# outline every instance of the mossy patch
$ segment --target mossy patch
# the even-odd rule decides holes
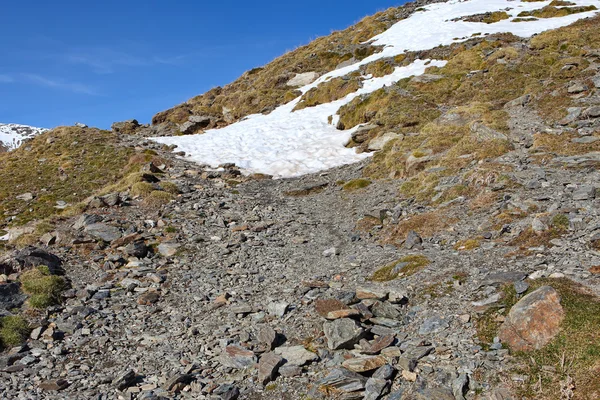
[[[355,179],[350,181],[346,183],[342,186],[343,190],[348,191],[355,191],[361,189],[363,189],[371,185],[372,182],[370,180],[360,178],[362,179]]]
[[[16,346],[22,344],[28,337],[30,330],[28,322],[23,317],[17,316],[7,316],[0,318],[0,349]]]
[[[369,278],[371,281],[382,282],[390,281],[398,278],[399,277],[407,277],[415,274],[430,264],[430,260],[426,257],[422,255],[410,255],[402,258],[379,269]]]
[[[30,295],[28,302],[31,307],[40,309],[61,303],[61,293],[68,288],[67,283],[63,277],[55,275],[51,275],[47,267],[42,266],[28,270],[20,276],[20,281],[24,292]]]

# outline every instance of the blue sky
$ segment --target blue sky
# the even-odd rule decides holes
[[[305,0],[301,2],[221,0],[216,2],[151,0],[55,1],[32,0],[28,1],[4,1],[0,7],[1,20],[0,51],[0,122],[29,124],[34,126],[51,127],[81,122],[106,129],[115,121],[135,118],[142,122],[149,122],[154,113],[167,109],[215,86],[227,84],[251,68],[263,65],[280,55],[315,38],[346,27],[377,11],[405,3],[400,0],[341,1]]]

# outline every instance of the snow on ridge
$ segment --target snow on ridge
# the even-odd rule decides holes
[[[48,130],[44,128],[38,128],[25,125],[15,124],[0,124],[0,147],[3,147],[10,151],[17,148],[26,140],[27,140]]]
[[[201,135],[155,138],[150,139],[161,143],[178,146],[178,150],[186,152],[188,160],[214,167],[224,163],[235,163],[246,173],[264,173],[279,178],[295,177],[359,161],[369,156],[344,147],[354,130],[340,131],[327,121],[329,116],[335,116],[340,107],[347,104],[359,95],[369,93],[404,78],[423,74],[428,66],[443,66],[446,62],[435,60],[417,60],[407,67],[397,67],[393,73],[381,78],[366,79],[361,89],[337,101],[292,112],[300,98],[279,107],[267,115],[257,114],[221,129],[212,129]],[[434,3],[415,13],[410,17],[395,24],[388,30],[370,40],[375,45],[385,46],[383,50],[355,64],[327,73],[311,84],[299,89],[303,93],[335,77],[340,77],[357,70],[363,65],[383,58],[392,57],[410,51],[428,50],[438,46],[468,40],[474,33],[487,34],[509,32],[522,37],[529,37],[547,30],[566,26],[580,19],[595,15],[598,11],[574,14],[563,17],[516,23],[511,21],[521,12],[538,9],[550,4],[550,0],[542,2],[524,2],[517,0],[451,0],[445,3]],[[493,11],[506,11],[510,18],[491,24],[461,21],[452,21],[452,19]],[[599,5],[599,0],[570,0],[578,6]]]

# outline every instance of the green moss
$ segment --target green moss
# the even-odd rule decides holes
[[[371,181],[367,179],[361,179],[355,179],[348,182],[344,184],[342,188],[346,191],[353,191],[365,188],[371,185]]]
[[[382,282],[390,281],[396,279],[400,276],[406,277],[411,276],[431,263],[427,257],[420,255],[409,255],[385,266],[379,269],[369,278],[371,281]],[[394,273],[394,268],[401,263],[407,263],[396,273]]]
[[[552,225],[556,228],[565,231],[569,228],[570,225],[570,221],[567,215],[563,214],[558,214],[553,217],[552,221]]]
[[[28,322],[23,318],[19,316],[8,316],[0,318],[0,348],[16,346],[22,344],[28,337],[30,330]]]
[[[24,272],[20,277],[20,281],[24,292],[30,295],[29,304],[34,308],[45,308],[52,305],[59,304],[61,300],[61,294],[68,286],[64,278],[56,275],[51,275],[47,267],[41,266]]]

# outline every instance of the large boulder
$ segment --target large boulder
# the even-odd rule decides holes
[[[126,134],[130,135],[135,133],[135,132],[140,126],[140,125],[138,121],[134,119],[120,122],[116,122],[112,124],[111,129],[116,133],[122,134]]]
[[[61,259],[55,255],[50,253],[43,249],[34,247],[26,247],[17,253],[14,260],[20,265],[21,269],[28,269],[40,266],[47,266],[51,274],[60,274],[65,273],[63,272]]]
[[[560,325],[564,318],[564,310],[560,303],[560,295],[555,289],[549,286],[543,286],[526,296],[513,306],[509,313],[507,318],[501,327],[499,333],[499,337],[503,343],[508,344],[513,351],[528,351],[537,350],[543,347],[551,341],[558,333],[560,329]]]
[[[206,128],[210,126],[212,121],[211,117],[207,116],[190,116],[187,121],[179,125],[179,128],[182,134],[194,134],[201,130]]]
[[[308,85],[312,83],[317,79],[319,75],[315,72],[314,71],[312,72],[300,73],[295,75],[294,77],[287,82],[287,85],[293,87],[299,87]]]

